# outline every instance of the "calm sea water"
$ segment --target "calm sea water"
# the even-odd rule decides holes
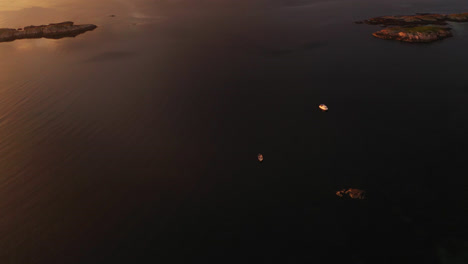
[[[370,34],[380,28],[351,22],[375,16],[421,12],[466,12],[465,0],[330,1],[253,1],[46,0],[0,0],[0,27],[18,27],[71,20],[77,23],[95,23],[99,28],[78,36],[59,40],[37,39],[0,43],[0,263],[194,263],[198,261],[224,263],[328,263],[345,260],[351,263],[436,263],[448,241],[466,238],[468,231],[466,164],[468,97],[468,24],[454,24],[456,37],[428,45],[412,45],[375,39]],[[362,201],[340,201],[334,194],[336,190],[350,187],[366,189],[369,199]],[[331,111],[320,113],[317,106],[324,102]],[[266,158],[261,165],[255,158],[259,152]]]

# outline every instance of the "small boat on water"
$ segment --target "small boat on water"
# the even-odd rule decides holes
[[[320,104],[319,107],[321,110],[325,112],[328,111],[328,107],[324,104]]]
[[[264,158],[262,154],[258,154],[257,157],[260,163],[261,162],[262,162]]]

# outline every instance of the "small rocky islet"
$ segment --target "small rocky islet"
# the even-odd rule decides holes
[[[0,28],[0,42],[4,42],[13,41],[18,39],[41,38],[52,38],[57,39],[67,37],[74,37],[88,31],[93,30],[98,27],[92,24],[74,25],[74,22],[67,21],[67,22],[48,24],[50,25],[30,26],[24,27],[24,29],[20,28],[18,29],[4,28]]]
[[[453,36],[451,27],[449,27],[447,22],[468,22],[468,13],[452,14],[441,14],[419,13],[415,15],[391,16],[383,16],[355,22],[355,23],[360,24],[379,25],[386,28],[373,33],[373,36],[381,39],[396,40],[412,43],[427,43],[432,42]]]
[[[350,189],[343,189],[339,191],[336,192],[336,195],[340,197],[344,198],[348,197],[352,199],[365,199],[366,195],[366,192],[363,190],[352,188],[348,188]]]

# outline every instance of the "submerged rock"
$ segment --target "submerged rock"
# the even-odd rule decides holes
[[[358,24],[380,25],[384,27],[392,26],[373,33],[373,36],[383,39],[397,40],[406,42],[417,43],[426,43],[435,41],[452,36],[451,28],[443,25],[447,25],[447,22],[468,22],[468,13],[452,14],[441,14],[419,13],[415,15],[399,16],[383,16],[361,21],[357,21]]]
[[[342,197],[348,196],[353,199],[364,199],[365,197],[365,191],[358,189],[350,188],[348,189],[344,189],[340,191],[337,191],[336,194],[337,196]]]
[[[452,36],[451,29],[447,27],[431,26],[421,26],[419,27],[391,27],[383,29],[374,33],[373,32],[373,36],[383,39],[399,40],[399,41],[415,43],[426,43],[450,37]]]
[[[61,23],[51,24],[47,25],[33,26],[28,26],[21,30],[6,28],[0,28],[0,42],[12,41],[17,39],[36,38],[52,38],[56,39],[66,37],[73,37],[83,33],[87,31],[93,30],[98,27],[92,24],[76,25],[72,22],[63,22]]]

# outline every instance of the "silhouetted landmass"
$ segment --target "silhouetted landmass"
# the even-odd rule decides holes
[[[98,27],[92,24],[76,25],[72,22],[63,22],[61,23],[51,24],[47,25],[33,26],[28,26],[23,29],[0,28],[0,42],[12,41],[17,39],[40,38],[52,38],[57,39],[67,37],[74,37],[87,31],[93,30]]]

